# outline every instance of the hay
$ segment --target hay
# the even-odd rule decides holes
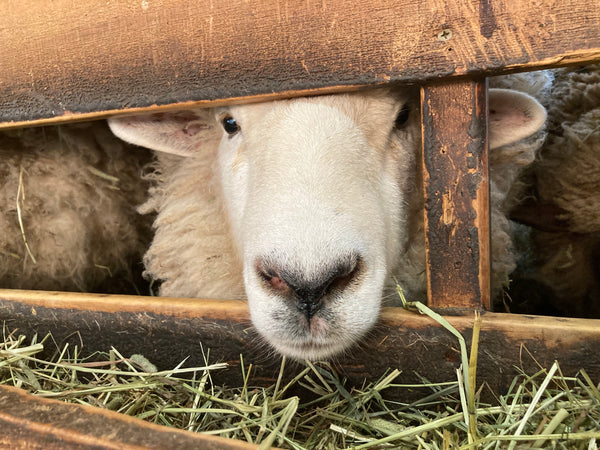
[[[203,367],[183,368],[183,362],[172,370],[159,371],[141,354],[125,358],[114,348],[107,353],[97,353],[83,359],[77,347],[63,346],[48,362],[35,357],[46,347],[53,346],[50,334],[39,342],[36,336],[26,343],[26,337],[4,327],[0,353],[0,383],[19,387],[41,396],[106,408],[159,424],[253,442],[265,449],[272,445],[293,449],[376,448],[438,449],[557,448],[596,449],[600,436],[600,393],[598,387],[582,369],[575,377],[564,377],[557,363],[532,375],[521,373],[515,378],[507,394],[498,397],[495,406],[478,403],[475,378],[477,333],[474,334],[473,352],[465,370],[457,370],[457,379],[444,383],[429,383],[426,379],[419,386],[395,384],[401,371],[392,369],[380,379],[359,389],[349,389],[330,365],[309,363],[290,381],[284,385],[282,377],[285,360],[275,385],[268,388],[252,387],[252,366],[242,363],[244,384],[238,388],[224,388],[213,383],[212,374],[224,368],[225,364],[210,364],[208,351]],[[431,394],[412,404],[389,400],[389,393],[416,387],[429,389]],[[286,394],[293,388],[310,392],[314,400],[302,404],[298,397]],[[429,314],[427,307],[419,305],[419,310]]]
[[[33,264],[37,264],[36,259],[30,249],[24,228],[21,209],[21,205],[25,200],[25,192],[23,184],[23,167],[20,167],[16,203],[16,208],[18,221],[21,234],[27,253],[30,257],[33,263]]]

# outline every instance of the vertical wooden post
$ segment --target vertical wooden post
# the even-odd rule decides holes
[[[428,304],[433,307],[481,308],[490,309],[490,254],[489,199],[487,144],[487,86],[485,81],[473,81],[469,80],[426,86],[421,89],[422,132],[425,203],[425,221],[428,291]]]

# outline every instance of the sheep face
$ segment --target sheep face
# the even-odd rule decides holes
[[[405,224],[407,199],[405,193],[414,191],[418,126],[406,94],[378,91],[369,97],[362,94],[317,98],[233,107],[216,111],[216,119],[224,129],[219,151],[219,166],[229,219],[243,262],[243,275],[253,323],[263,336],[281,352],[299,358],[322,358],[341,351],[372,327],[378,316],[384,283],[390,268],[395,266],[408,237]]]
[[[236,284],[236,263],[223,254],[237,253],[253,323],[266,340],[280,352],[295,358],[323,359],[347,349],[371,328],[379,314],[385,282],[395,278],[410,292],[424,291],[424,242],[422,230],[423,195],[419,185],[420,126],[415,91],[383,88],[352,94],[323,96],[182,113],[110,119],[110,125],[114,133],[128,142],[187,157],[171,159],[160,168],[161,186],[150,201],[158,213],[155,239],[144,261],[150,274],[163,281],[161,295],[225,297]],[[543,125],[545,112],[531,97],[516,98],[509,92],[490,92],[490,103],[495,102],[490,132],[491,144],[502,145],[523,138]],[[216,249],[202,249],[227,222],[230,228],[230,241],[237,251],[216,255]],[[215,207],[213,195],[205,194],[207,180],[198,173],[216,170],[223,206]],[[211,289],[218,271],[234,282],[221,284],[221,292]],[[209,219],[226,211],[225,217]],[[203,222],[213,220],[211,228]],[[198,228],[211,229],[202,234]]]

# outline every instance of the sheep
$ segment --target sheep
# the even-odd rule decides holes
[[[0,288],[126,293],[138,293],[143,284],[141,258],[151,240],[151,217],[139,216],[131,204],[141,204],[146,198],[147,186],[140,180],[141,168],[150,155],[130,151],[123,142],[114,137],[104,122],[63,126],[11,130],[0,133],[0,202],[2,209],[0,216]]]
[[[517,261],[520,256],[513,243],[515,236],[515,225],[509,218],[509,213],[520,200],[522,194],[515,185],[520,186],[519,176],[533,163],[546,138],[546,129],[543,128],[524,139],[512,144],[500,146],[489,153],[490,186],[490,216],[492,239],[492,270],[491,274],[492,296],[493,301],[503,300],[505,292],[511,286],[511,275],[517,267]],[[554,72],[550,70],[513,74],[506,76],[500,76],[489,78],[490,87],[498,89],[511,89],[528,94],[543,104],[549,96],[554,78]]]
[[[515,282],[509,292],[514,301],[508,304],[510,310],[516,312],[530,312],[583,317],[600,317],[600,191],[598,187],[600,172],[600,64],[556,70],[551,92],[547,97],[548,117],[548,138],[535,161],[522,175],[515,198],[523,200],[512,207],[511,217],[533,228],[524,228],[520,252],[524,255],[514,276]]]
[[[383,87],[366,91],[154,115],[110,118],[108,123],[115,134],[126,141],[158,151],[149,200],[139,211],[157,213],[154,239],[144,258],[147,275],[162,282],[160,295],[190,297],[247,298],[253,324],[263,338],[277,351],[293,358],[323,359],[345,351],[375,324],[388,289],[398,282],[410,298],[422,299],[425,292],[425,265],[423,227],[423,195],[418,179],[420,168],[420,132],[417,91],[410,88]],[[520,154],[515,142],[540,132],[545,120],[545,109],[529,95],[504,89],[490,90],[491,117],[490,144],[501,167],[490,175],[496,185],[523,163],[505,161],[502,155]],[[492,197],[496,208],[501,208],[505,195],[503,191]],[[539,139],[526,144],[521,153],[534,152]],[[514,259],[509,251],[502,251],[499,258]]]

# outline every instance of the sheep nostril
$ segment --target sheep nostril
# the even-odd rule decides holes
[[[269,290],[296,303],[297,308],[309,319],[323,306],[323,299],[330,295],[343,294],[350,284],[354,283],[359,277],[362,265],[362,259],[356,255],[351,255],[346,258],[340,259],[337,263],[327,267],[320,275],[307,278],[304,273],[283,268],[262,259],[257,262],[256,267],[257,272]]]
[[[333,291],[343,291],[357,276],[360,270],[359,265],[359,261],[358,259],[347,265],[340,266],[338,271],[333,275],[329,284],[326,288],[324,292],[326,294]]]
[[[278,276],[271,276],[267,275],[263,277],[269,284],[274,290],[284,294],[288,293],[290,291],[290,287],[282,277]]]
[[[261,279],[265,281],[269,287],[280,294],[284,295],[289,294],[292,290],[288,283],[284,279],[278,272],[271,268],[267,267],[260,261],[257,265],[257,271]]]

